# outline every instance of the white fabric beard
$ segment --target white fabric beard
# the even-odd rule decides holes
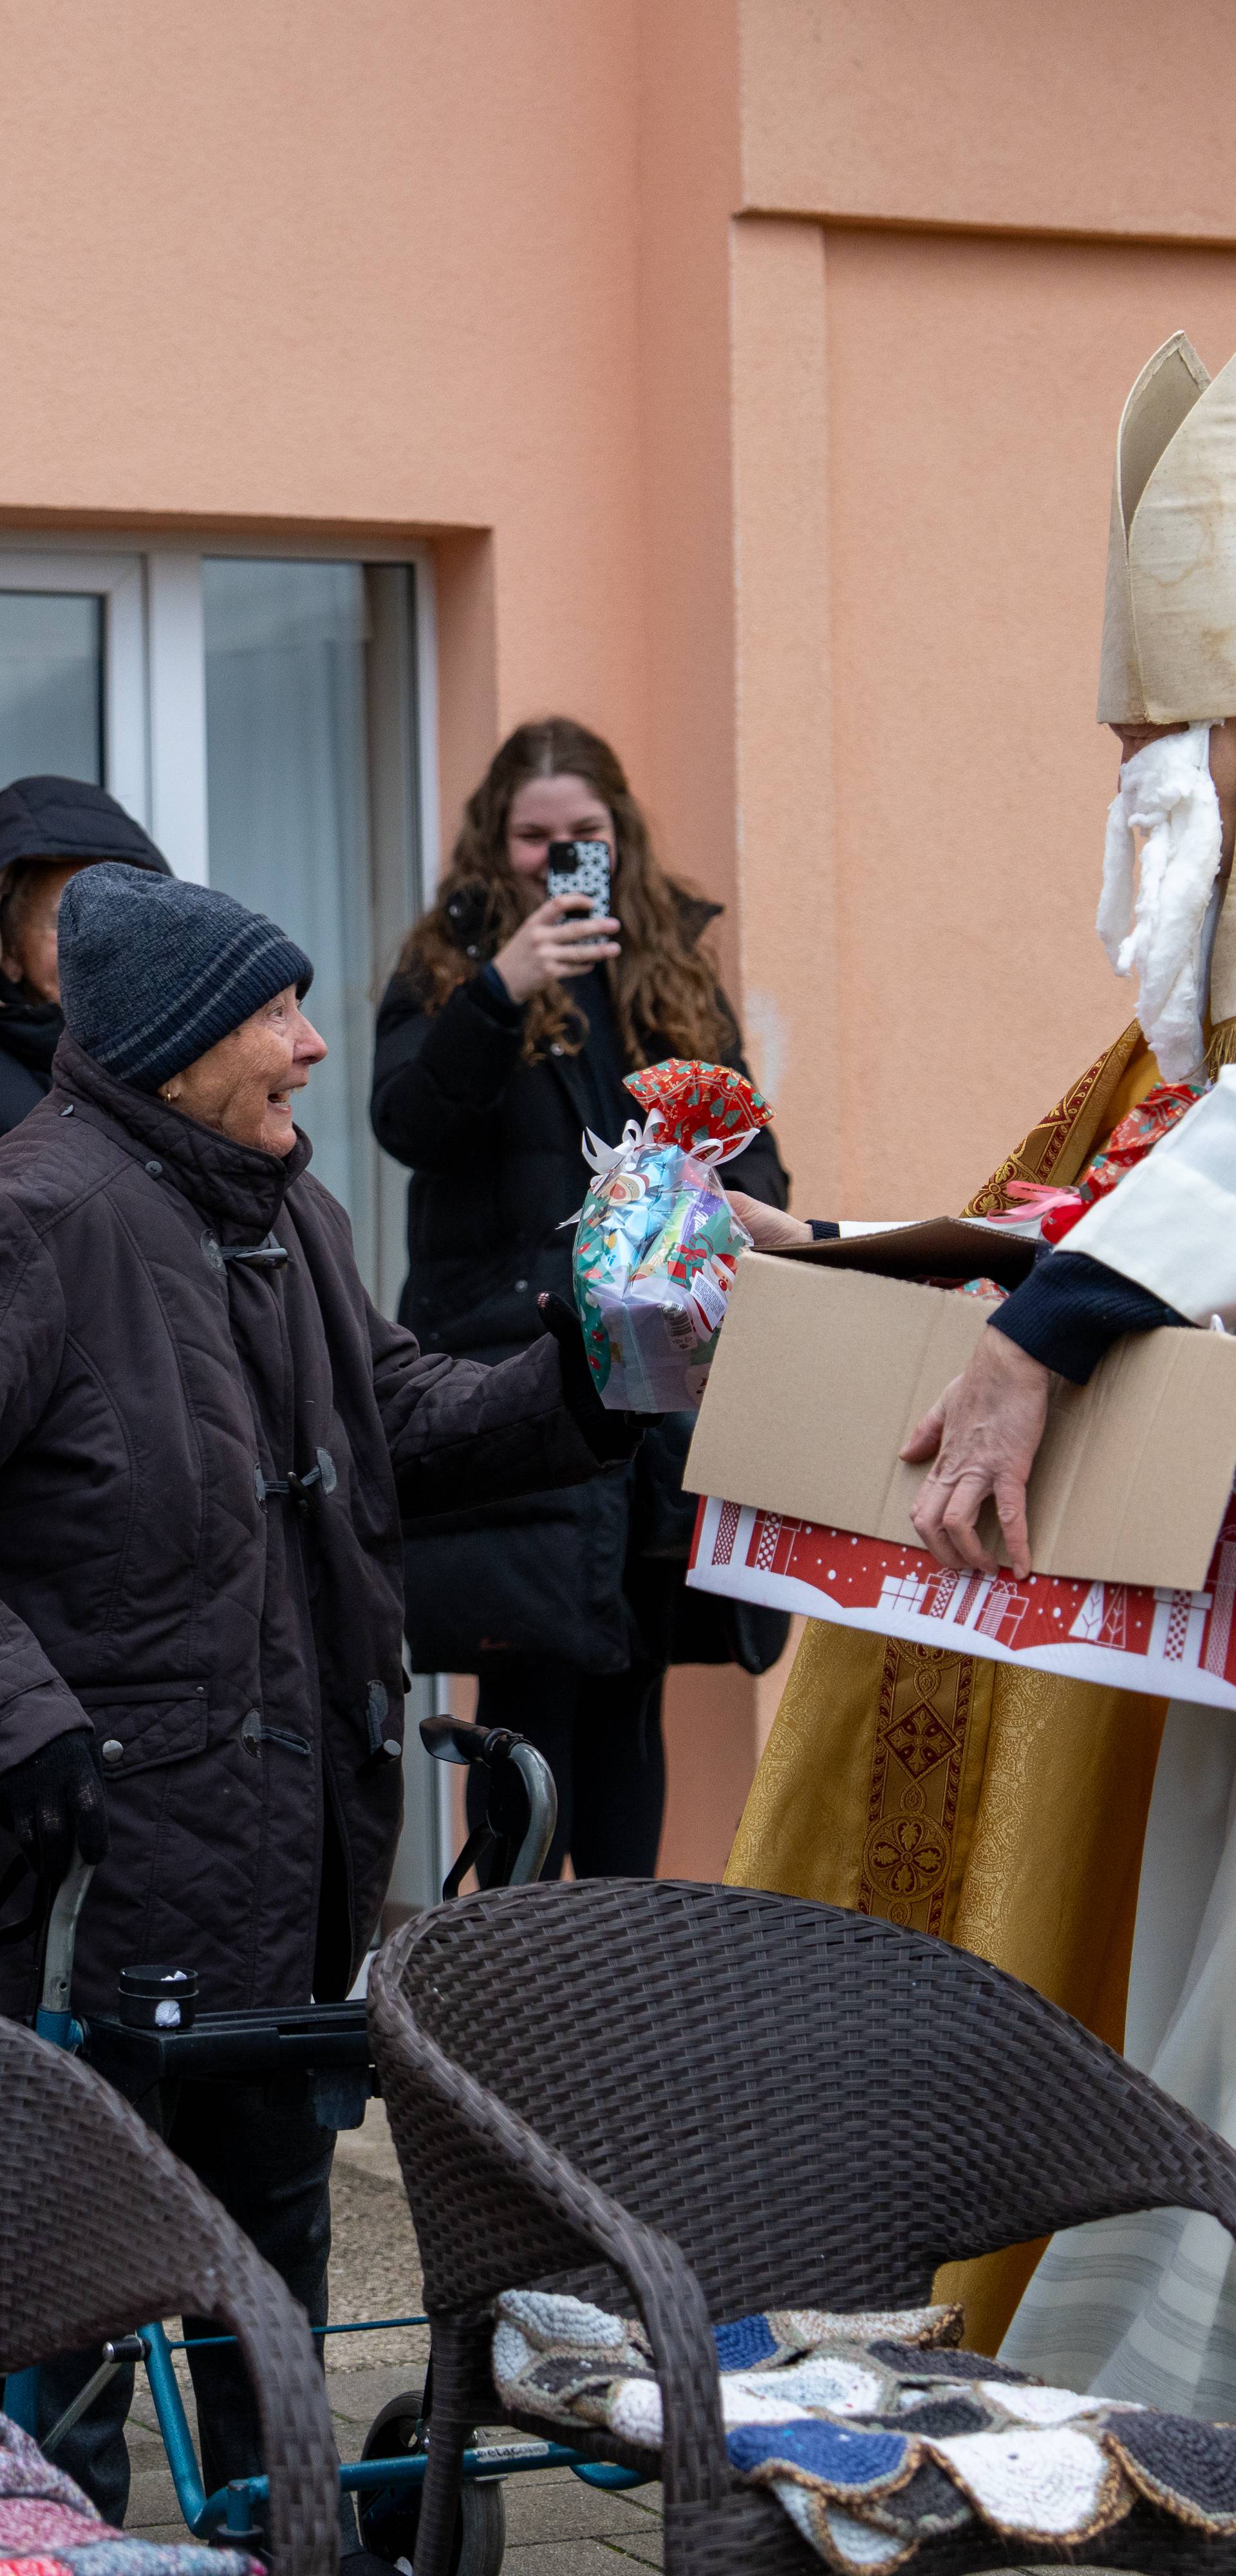
[[[1197,724],[1153,740],[1121,767],[1118,790],[1107,817],[1103,881],[1096,928],[1117,974],[1139,976],[1138,1019],[1165,1081],[1181,1081],[1198,1067],[1204,1053],[1203,931],[1221,856],[1221,821],[1217,795],[1209,770],[1209,724]],[[1144,835],[1135,895],[1135,829]]]

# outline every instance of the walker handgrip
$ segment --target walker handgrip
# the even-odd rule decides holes
[[[40,2034],[67,2048],[77,2044],[72,2035],[70,2000],[76,1932],[82,1906],[95,1866],[84,1861],[76,1849],[73,1860],[57,1891],[51,1911],[46,1942],[42,1991],[35,2027]]]
[[[505,1728],[489,1729],[447,1714],[422,1719],[419,1732],[427,1750],[436,1758],[458,1764],[481,1764],[490,1772],[485,1823],[474,1830],[443,1886],[444,1901],[456,1896],[462,1875],[497,1845],[497,1874],[489,1883],[510,1886],[533,1884],[539,1877],[553,1838],[557,1817],[557,1791],[550,1766],[529,1740]]]
[[[444,1714],[427,1717],[420,1721],[419,1732],[426,1750],[436,1759],[462,1765],[491,1762],[496,1752],[503,1753],[517,1740],[508,1729],[485,1729],[474,1722]]]

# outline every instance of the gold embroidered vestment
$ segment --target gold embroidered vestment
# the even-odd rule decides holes
[[[811,1621],[806,1629],[727,1865],[726,1880],[835,1903],[948,1938],[1034,1985],[1117,2048],[1121,2048],[1141,1853],[1165,1710],[1163,1701]],[[981,1215],[1005,1204],[1010,1178],[1069,1186],[1130,1104],[1154,1081],[1156,1070],[1135,1023],[1014,1151],[964,1212]],[[965,2300],[968,2341],[994,2353],[1041,2248],[1036,2245],[942,2272],[935,2295]]]

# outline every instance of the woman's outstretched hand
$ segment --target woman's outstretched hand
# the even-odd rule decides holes
[[[619,922],[611,917],[593,917],[588,897],[582,893],[553,896],[536,908],[491,961],[513,1001],[521,1004],[557,980],[589,970],[598,961],[619,956]]]
[[[994,1499],[1012,1571],[1019,1581],[1031,1572],[1026,1512],[1026,1486],[1046,1422],[1050,1372],[1004,1333],[987,1328],[964,1372],[951,1382],[899,1453],[908,1464],[935,1458],[910,1514],[921,1542],[951,1571],[967,1567],[994,1575],[998,1562],[980,1543],[976,1524],[985,1501]]]
[[[731,1188],[726,1191],[731,1207],[750,1235],[755,1249],[768,1252],[783,1250],[812,1241],[811,1227],[804,1221]]]

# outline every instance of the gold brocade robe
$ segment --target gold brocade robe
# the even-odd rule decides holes
[[[1161,1700],[811,1621],[802,1641],[727,1864],[726,1880],[845,1906],[941,1935],[1030,1983],[1118,2049],[1121,2045],[1142,1848],[1166,1705]],[[1005,1184],[1016,1178],[1064,1187],[1073,1183],[1117,1122],[1159,1078],[1136,1022],[1026,1138],[964,1212],[979,1215],[1006,1205]],[[964,2300],[969,2343],[994,2353],[1041,2250],[1038,2244],[941,2272],[935,2295]]]

